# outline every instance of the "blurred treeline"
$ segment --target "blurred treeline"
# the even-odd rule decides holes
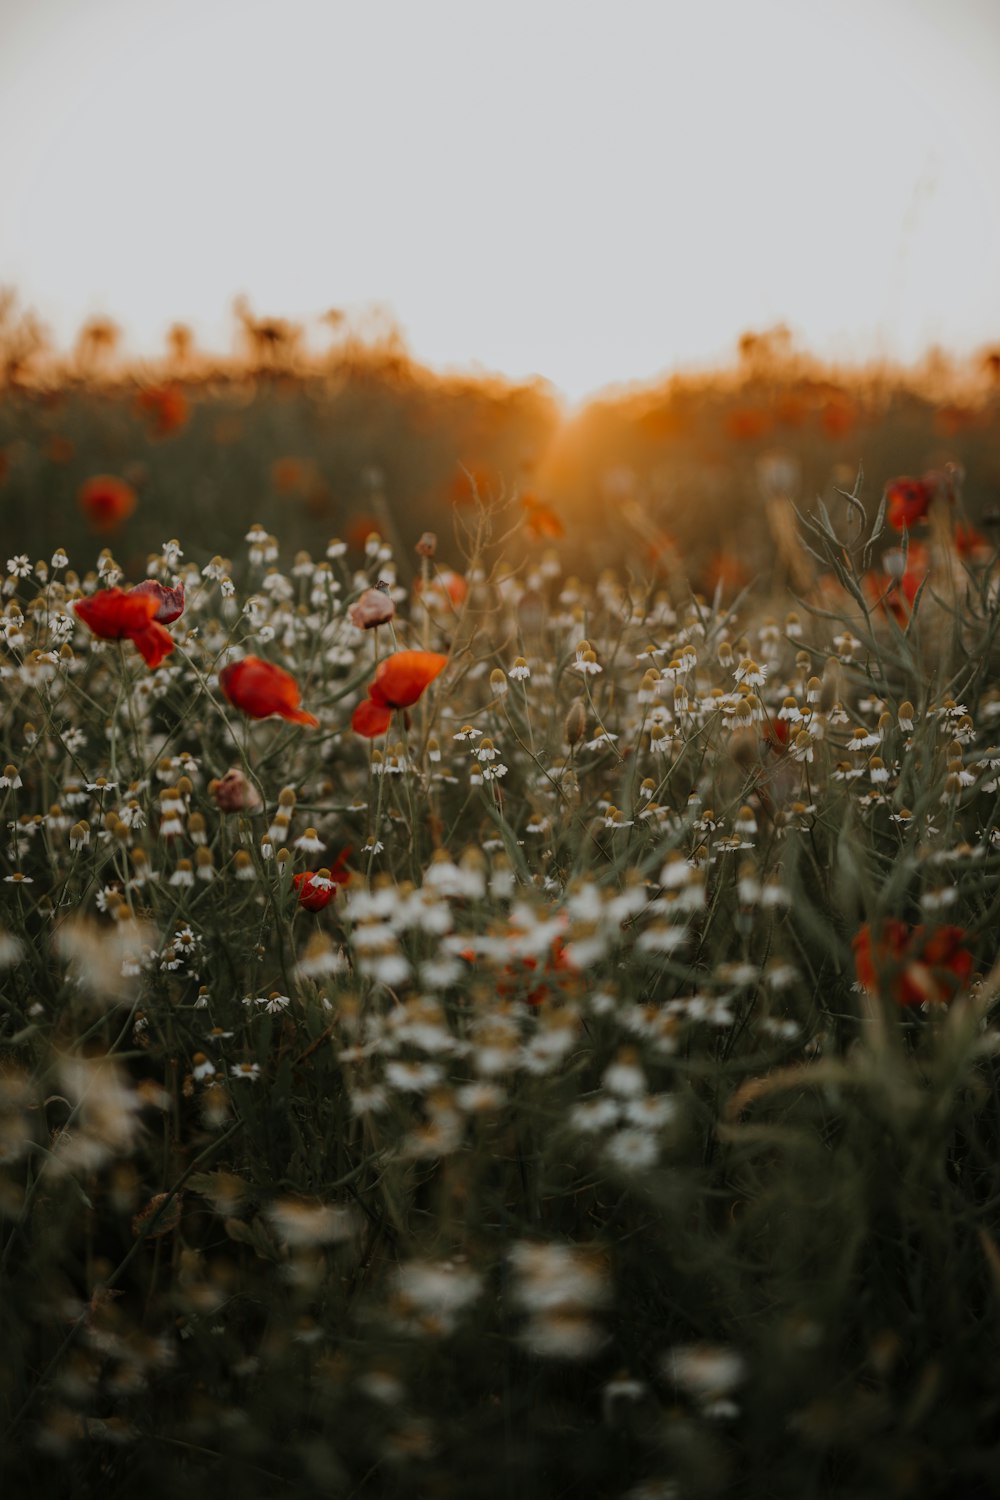
[[[669,551],[699,587],[712,588],[720,576],[736,584],[768,568],[774,544],[763,513],[775,493],[810,508],[819,495],[833,505],[864,468],[863,495],[874,504],[888,478],[958,463],[964,471],[968,517],[987,528],[1000,501],[1000,354],[993,350],[961,366],[935,354],[911,372],[882,365],[837,371],[798,351],[784,328],[742,336],[730,367],[607,392],[572,412],[545,381],[515,384],[496,377],[437,375],[413,361],[393,326],[353,327],[327,314],[332,343],[320,355],[307,350],[297,324],[257,317],[238,303],[239,348],[228,360],[200,353],[185,326],[173,327],[163,359],[136,364],[119,354],[119,332],[109,320],[95,319],[82,329],[71,357],[49,355],[41,328],[9,298],[0,298],[0,504],[7,550],[42,558],[61,545],[75,562],[91,560],[95,541],[79,503],[80,487],[96,474],[115,474],[137,492],[136,511],[107,542],[133,577],[167,537],[178,536],[191,557],[239,554],[247,527],[256,521],[281,537],[283,547],[320,552],[334,534],[359,547],[370,530],[388,531],[403,557],[424,530],[438,531],[449,551],[455,522],[478,497],[498,507],[498,532],[523,520],[525,496],[554,513],[565,563],[582,571],[612,563],[646,571]],[[521,528],[522,552],[546,543],[536,527]]]

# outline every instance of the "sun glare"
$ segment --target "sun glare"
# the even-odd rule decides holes
[[[356,5],[182,0],[167,9],[117,0],[42,0],[0,20],[0,127],[11,142],[0,231],[1,273],[68,346],[84,318],[104,312],[123,325],[130,351],[157,353],[174,318],[188,320],[202,345],[224,350],[233,339],[232,298],[244,292],[258,309],[306,321],[309,337],[320,340],[325,309],[380,303],[391,306],[416,357],[434,366],[545,376],[570,397],[728,353],[741,329],[786,321],[817,354],[914,358],[932,341],[962,352],[1000,329],[1000,189],[991,154],[1000,133],[1000,12],[985,0],[940,7],[901,0],[803,8],[784,0],[738,5],[512,3],[498,9],[454,3]]]

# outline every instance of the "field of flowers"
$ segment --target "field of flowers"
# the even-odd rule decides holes
[[[752,446],[758,581],[751,549],[693,580],[683,547],[620,473],[580,539],[566,503],[489,491],[467,464],[448,512],[399,506],[369,477],[373,514],[338,511],[353,536],[317,536],[328,505],[300,508],[301,471],[272,476],[315,541],[293,547],[250,514],[217,513],[219,545],[172,539],[172,505],[146,503],[121,473],[93,471],[38,542],[40,449],[11,440],[2,625],[0,1008],[0,1459],[6,1483],[77,1495],[420,1496],[531,1500],[989,1495],[1000,1471],[1000,590],[980,470],[973,526],[961,467],[914,463],[801,500],[796,459]],[[163,536],[135,562],[134,512]],[[159,446],[151,488],[170,494],[171,455]]]

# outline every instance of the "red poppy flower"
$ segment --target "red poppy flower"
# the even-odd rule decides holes
[[[367,698],[357,705],[352,715],[352,729],[361,736],[368,738],[375,738],[385,733],[391,724],[392,710],[386,706],[377,704]]]
[[[988,538],[970,524],[959,522],[954,527],[954,540],[956,551],[961,559],[974,563],[986,563],[992,558],[995,548]]]
[[[765,740],[779,753],[787,749],[790,736],[788,719],[782,720],[775,716],[766,720],[762,731]]]
[[[155,437],[165,437],[178,430],[185,424],[188,414],[188,402],[182,390],[175,386],[152,388],[142,391],[137,398],[137,407],[148,419]]]
[[[522,506],[525,512],[524,521],[525,534],[535,540],[558,539],[565,535],[565,529],[561,520],[554,510],[547,504],[530,495],[525,495],[522,500]]]
[[[168,624],[179,618],[185,608],[185,589],[183,583],[174,588],[170,588],[152,579],[147,579],[137,585],[130,591],[133,596],[147,595],[157,600],[157,607],[154,619],[162,624]]]
[[[502,487],[498,475],[488,467],[471,463],[460,463],[453,477],[448,494],[451,504],[457,506],[468,505],[478,498],[479,502],[485,502]]]
[[[539,966],[539,960],[529,954],[504,968],[504,976],[497,981],[497,994],[504,998],[522,998],[529,1006],[538,1007],[554,992],[561,988],[560,974],[575,974],[579,972],[566,953],[564,939],[558,935],[552,942],[549,954]]]
[[[420,599],[429,610],[457,610],[468,595],[468,586],[466,580],[452,569],[440,569],[429,581],[425,590],[422,578],[414,582],[413,592],[415,597]]]
[[[338,887],[347,883],[351,876],[344,863],[352,851],[349,847],[341,850],[332,869],[323,867],[318,872],[307,871],[293,876],[293,883],[298,893],[299,904],[306,910],[314,912],[324,909],[334,897]]]
[[[296,679],[285,670],[256,656],[250,655],[225,667],[219,674],[220,688],[228,701],[250,717],[259,719],[277,715],[289,721],[315,727],[320,723],[316,717],[300,708],[301,693]]]
[[[880,992],[880,979],[886,985],[888,994],[898,1005],[908,1007],[929,1001],[944,1003],[951,1001],[970,977],[974,957],[964,945],[965,930],[953,925],[945,925],[928,932],[922,925],[912,929],[899,919],[886,918],[874,940],[869,923],[864,924],[852,941],[858,979],[865,989],[876,994]]]
[[[435,652],[408,650],[394,653],[378,664],[374,680],[369,686],[368,697],[356,707],[352,716],[352,728],[363,737],[373,738],[385,733],[390,725],[392,710],[409,708],[416,703],[428,685],[444,670],[449,657]]]
[[[79,504],[93,531],[105,534],[113,532],[134,512],[137,502],[136,492],[123,480],[113,475],[97,475],[86,481],[79,491]]]
[[[679,566],[679,552],[675,541],[669,534],[657,528],[645,543],[644,554],[647,565],[658,574],[669,573]]]
[[[759,440],[771,432],[772,420],[770,413],[762,407],[747,406],[732,409],[725,414],[724,425],[728,437],[739,442],[747,442]]]
[[[375,703],[395,709],[407,708],[415,704],[429,685],[444,670],[449,658],[441,653],[416,650],[405,650],[394,653],[380,662],[376,670],[374,681],[369,685],[369,697]]]
[[[749,579],[748,571],[742,559],[734,553],[720,550],[711,557],[705,567],[702,581],[707,592],[712,596],[721,585],[724,595],[733,595],[745,586]]]
[[[158,605],[154,596],[134,590],[126,591],[116,587],[100,591],[75,603],[74,608],[78,616],[96,636],[102,639],[130,639],[149,666],[155,669],[174,648],[173,638],[155,619]]]
[[[895,530],[910,529],[925,517],[935,494],[935,487],[925,480],[904,476],[890,481],[886,488],[888,522]]]
[[[907,552],[905,572],[897,576],[887,571],[866,573],[862,581],[865,591],[873,606],[877,606],[892,614],[900,625],[905,625],[910,618],[916,596],[929,571],[929,554],[926,546],[918,542],[911,542]]]
[[[821,424],[827,437],[835,441],[847,436],[855,426],[856,414],[853,404],[843,396],[835,396],[824,404],[820,416]]]
[[[161,663],[176,648],[173,639],[163,625],[155,619],[143,630],[133,634],[129,637],[150,668],[155,670]]]

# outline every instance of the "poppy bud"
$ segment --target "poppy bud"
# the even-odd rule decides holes
[[[437,546],[437,538],[435,533],[426,530],[421,536],[416,545],[416,551],[421,557],[431,558],[435,555]]]
[[[391,620],[395,614],[395,604],[391,597],[380,588],[372,588],[364,591],[356,602],[349,607],[348,613],[351,623],[358,629],[371,629]]]
[[[220,810],[224,812],[246,811],[251,812],[259,810],[262,805],[262,800],[256,789],[239,768],[230,768],[222,778],[212,784],[211,790],[215,801]]]
[[[586,727],[586,711],[583,699],[577,697],[570,705],[564,723],[564,738],[571,747],[575,746],[583,737]]]

